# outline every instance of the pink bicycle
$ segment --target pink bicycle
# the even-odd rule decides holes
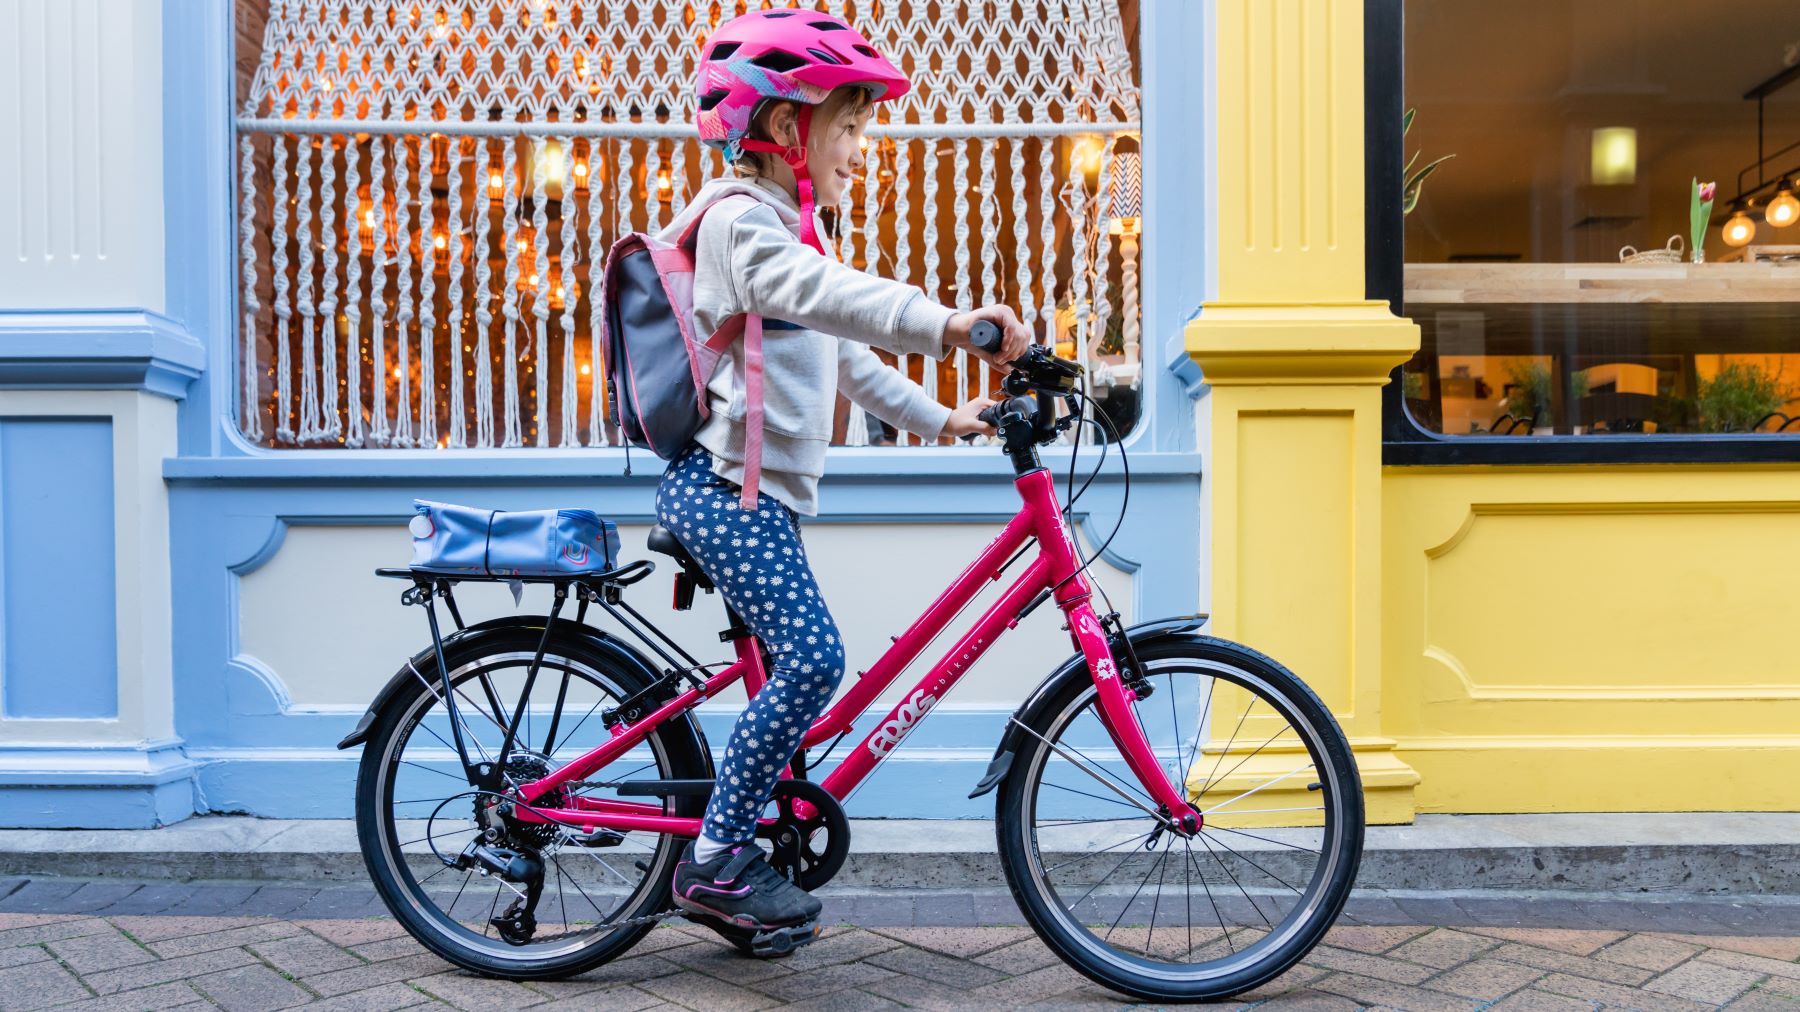
[[[987,772],[969,796],[995,791],[997,852],[1015,900],[1040,938],[1073,967],[1104,986],[1149,1001],[1205,1000],[1244,992],[1285,972],[1319,941],[1345,904],[1360,857],[1364,821],[1360,783],[1348,743],[1319,698],[1282,665],[1249,648],[1199,633],[1204,615],[1123,626],[1114,610],[1100,615],[1053,479],[1036,452],[1077,420],[1080,369],[1036,347],[1005,377],[1007,400],[991,409],[1023,506],[992,542],[812,727],[759,826],[775,867],[809,890],[826,884],[848,857],[850,828],[841,803],[919,725],[1001,634],[1048,600],[1063,612],[1075,652],[1011,715]],[[698,832],[715,767],[692,708],[740,680],[752,695],[764,684],[766,664],[760,644],[729,606],[722,640],[733,644],[734,660],[701,664],[623,599],[655,566],[641,560],[591,578],[553,580],[551,612],[464,625],[449,577],[383,569],[411,582],[402,601],[424,606],[434,641],[400,668],[341,747],[364,746],[356,793],[360,841],[375,889],[412,936],[445,959],[479,973],[521,980],[572,976],[618,957],[674,911],[668,885],[682,846]],[[1031,554],[1008,588],[821,780],[810,779],[873,703],[980,592]],[[675,607],[713,588],[671,533],[655,528],[648,547],[676,560]],[[608,614],[641,646],[587,622],[591,605]],[[748,952],[783,943],[740,933],[733,941]],[[437,601],[456,625],[441,635]]]

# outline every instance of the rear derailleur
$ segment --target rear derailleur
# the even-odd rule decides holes
[[[544,861],[539,855],[529,850],[487,844],[478,839],[470,842],[454,862],[456,867],[498,879],[518,895],[501,914],[490,918],[489,923],[504,941],[516,946],[523,946],[531,941],[536,929],[535,909],[542,895],[544,876]],[[513,883],[523,884],[523,893]]]

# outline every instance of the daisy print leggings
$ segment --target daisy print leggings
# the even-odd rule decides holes
[[[756,822],[780,774],[796,752],[806,730],[826,708],[845,672],[846,659],[838,630],[821,595],[798,533],[797,517],[784,503],[760,492],[756,511],[739,508],[740,487],[713,473],[711,453],[694,442],[668,466],[657,491],[658,522],[676,536],[735,611],[768,648],[770,677],[737,721],[726,747],[716,786],[704,817],[703,834],[717,844],[734,844],[752,841]]]

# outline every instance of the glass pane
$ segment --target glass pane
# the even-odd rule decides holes
[[[1406,216],[1406,313],[1422,326],[1422,350],[1403,372],[1405,400],[1420,426],[1447,434],[1561,435],[1720,432],[1800,433],[1800,346],[1800,203],[1790,215],[1783,194],[1800,171],[1800,8],[1790,0],[1523,0],[1506,5],[1474,0],[1406,0],[1405,105],[1417,112],[1405,139],[1410,177],[1433,164]],[[1718,184],[1712,207],[1694,215],[1695,180]]]

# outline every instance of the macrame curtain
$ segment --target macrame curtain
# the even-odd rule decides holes
[[[242,367],[240,426],[250,440],[272,446],[409,447],[605,446],[617,440],[605,419],[589,271],[622,231],[659,228],[723,162],[692,138],[693,63],[710,29],[746,5],[656,0],[272,0],[259,63],[239,119]],[[1107,280],[1115,271],[1107,218],[1116,156],[1135,150],[1139,100],[1119,13],[1113,0],[837,0],[812,5],[853,21],[916,82],[906,98],[877,106],[865,177],[850,189],[831,223],[839,256],[856,267],[917,284],[952,306],[1011,302],[1045,339],[1060,331],[1084,348],[1120,311]],[[960,354],[941,364],[904,355],[895,363],[949,403],[992,389],[985,364]],[[845,442],[868,442],[862,411],[851,411]]]

